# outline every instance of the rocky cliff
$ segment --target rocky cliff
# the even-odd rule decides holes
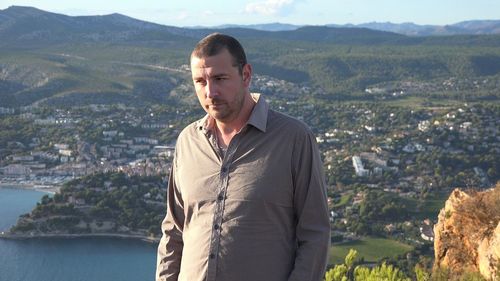
[[[486,191],[476,192],[466,192],[456,189],[452,192],[444,207],[439,213],[438,222],[434,227],[435,241],[434,240],[435,258],[434,269],[444,268],[449,269],[452,275],[459,275],[465,272],[478,272],[487,280],[498,281],[500,278],[500,182],[495,187]]]

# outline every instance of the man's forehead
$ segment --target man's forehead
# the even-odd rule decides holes
[[[211,77],[215,77],[223,75],[228,75],[227,70],[228,69],[221,69],[216,67],[210,66],[197,66],[191,68],[192,77],[195,78],[200,78],[204,77],[206,78]]]
[[[202,61],[207,64],[224,63],[228,63],[232,65],[234,64],[234,59],[227,49],[224,49],[219,52],[213,55],[206,55],[198,56],[194,54],[191,55],[190,62],[192,66],[194,63],[198,63]]]
[[[237,70],[237,66],[232,63],[232,61],[213,57],[209,57],[205,58],[193,58],[191,62],[191,71],[193,75],[199,75],[208,74],[212,75],[217,74],[222,74],[230,72]]]
[[[198,60],[193,60],[191,64],[191,71],[193,74],[196,73],[200,74],[205,73],[209,73],[214,71],[219,68],[216,65],[208,63],[206,62],[208,61],[200,59]]]
[[[203,52],[197,52],[193,51],[191,54],[190,59],[197,58],[205,58],[223,55],[224,54],[228,54],[230,57],[231,55],[228,49],[226,48],[220,48],[220,49]]]

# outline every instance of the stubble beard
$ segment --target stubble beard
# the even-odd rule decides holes
[[[229,103],[223,100],[217,99],[212,99],[210,105],[207,105],[207,111],[209,115],[213,118],[218,121],[225,122],[229,122],[237,118],[243,107],[244,101],[244,90],[240,89],[239,93],[237,95],[236,99]],[[219,109],[215,109],[211,107],[212,103],[220,107]]]

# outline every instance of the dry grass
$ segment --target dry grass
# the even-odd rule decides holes
[[[498,182],[495,187],[491,190],[480,192],[468,192],[471,197],[467,200],[464,201],[457,211],[461,213],[464,217],[475,222],[480,222],[482,227],[474,229],[474,231],[482,231],[481,235],[486,236],[490,236],[500,221],[500,182]]]

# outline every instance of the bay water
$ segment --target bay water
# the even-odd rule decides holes
[[[109,280],[132,281],[154,280],[154,275],[156,260],[156,244],[135,240],[111,238],[76,238],[72,239],[56,238],[35,238],[23,240],[0,239],[0,281],[105,281]],[[19,215],[29,212],[46,193],[31,190],[0,187],[0,232],[5,231],[15,224]]]

